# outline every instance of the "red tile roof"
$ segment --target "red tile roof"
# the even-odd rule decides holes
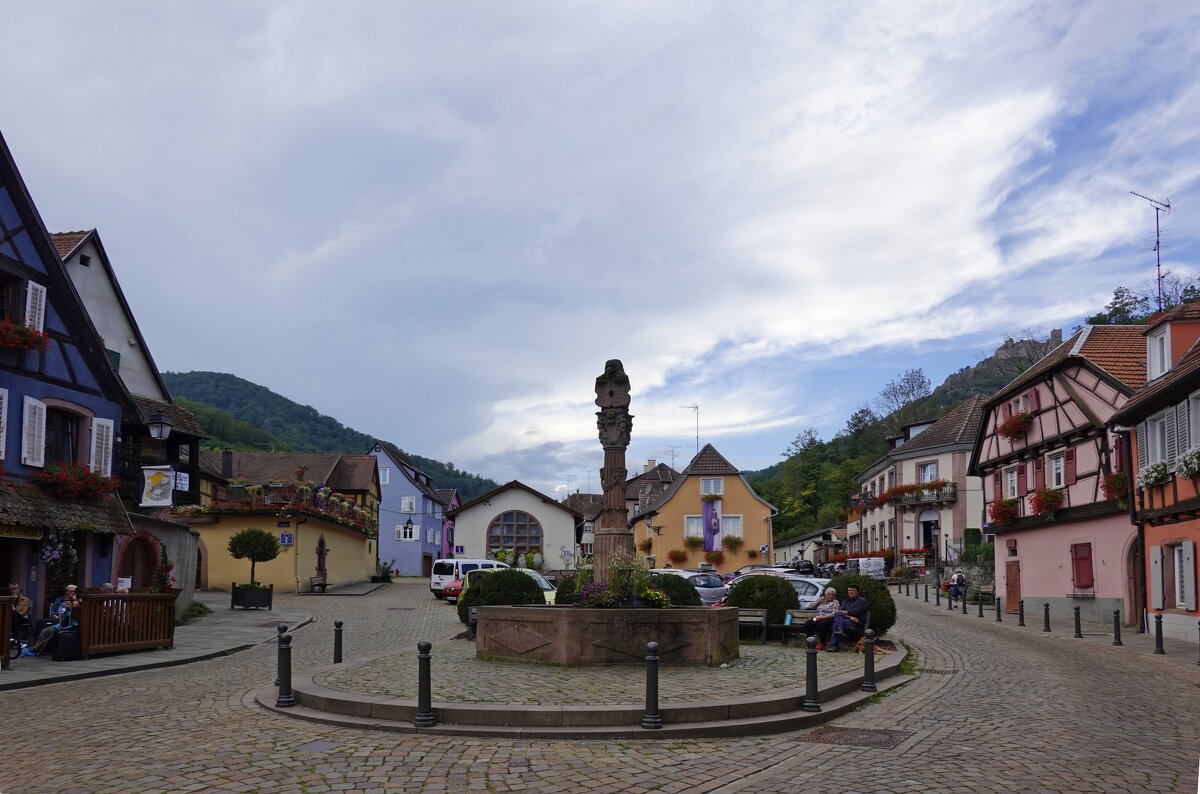
[[[1165,406],[1182,400],[1195,389],[1200,379],[1200,343],[1195,343],[1173,368],[1153,382],[1136,392],[1122,408],[1110,418],[1110,424],[1123,424],[1139,420],[1145,416]]]
[[[1142,387],[1146,381],[1146,343],[1140,328],[1136,326],[1091,326],[1085,329],[1086,335],[1079,346],[1078,354],[1099,366],[1122,382],[1134,389]]]
[[[959,443],[973,444],[983,420],[983,407],[988,399],[980,394],[966,400],[954,408],[910,441],[893,450],[889,457],[903,458],[908,451],[946,444]]]
[[[683,471],[682,475],[737,475],[741,473],[710,444],[706,444]]]
[[[1200,303],[1185,303],[1151,316],[1142,328],[1143,335],[1166,322],[1175,321],[1193,321],[1200,320]]]
[[[80,231],[50,233],[50,237],[61,259],[65,260],[93,230],[84,230]]]

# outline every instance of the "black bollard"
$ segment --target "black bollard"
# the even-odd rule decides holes
[[[929,589],[928,584],[924,584],[924,604],[929,602],[928,594],[929,596]]]
[[[995,622],[1003,622],[1001,615],[1002,611],[1001,604],[1001,598],[997,596],[994,598],[995,610]]]
[[[967,602],[965,592],[959,595],[959,600],[961,604],[961,610],[963,615],[967,615]]]
[[[952,591],[947,593],[947,598],[948,610],[953,611],[955,607],[954,602]]]
[[[864,633],[864,677],[861,691],[868,692],[877,692],[877,687],[875,682],[874,659],[874,644],[875,632],[868,628]]]
[[[477,624],[477,616],[476,607],[469,607],[468,614],[468,624],[467,639],[473,642],[476,638]]]
[[[1155,615],[1155,648],[1153,653],[1157,655],[1166,654],[1163,646],[1162,623],[1162,615],[1161,612]]]
[[[982,594],[977,595],[977,600],[978,612],[977,617],[982,618],[984,617],[984,607],[982,598]]]
[[[910,583],[906,580],[904,584],[904,592],[905,596],[910,595]]]
[[[1051,632],[1050,621],[1050,606],[1049,602],[1044,602],[1044,625],[1043,632]]]
[[[646,648],[646,705],[644,714],[641,721],[641,727],[645,729],[661,729],[663,724],[659,708],[658,685],[658,642],[648,642]]]
[[[1114,640],[1112,644],[1115,646],[1122,646],[1121,633],[1120,610],[1113,610],[1113,632]]]
[[[1200,632],[1200,621],[1198,621],[1198,632]],[[1200,665],[1200,658],[1198,658],[1198,660],[1197,664]]]
[[[915,582],[913,585],[913,596],[915,600],[919,600],[920,596],[919,586]]]
[[[1073,609],[1074,615],[1074,632],[1073,638],[1083,638],[1081,627],[1080,608],[1077,604]]]
[[[277,625],[277,646],[282,642],[282,638],[285,633],[287,633],[288,627],[286,624],[281,623]],[[277,674],[274,685],[278,687],[280,683],[278,673]]]
[[[419,680],[418,689],[418,705],[414,723],[414,727],[433,727],[436,723],[431,704],[431,670],[430,666],[431,654],[431,643],[427,641],[419,641],[418,646]]]
[[[806,638],[806,693],[800,709],[807,712],[821,712],[821,707],[818,687],[817,672],[817,653],[816,647],[817,639],[814,635]]]
[[[279,639],[277,676],[279,689],[276,704],[277,708],[290,708],[296,705],[292,689],[291,672],[291,649],[292,635],[284,633]]]
[[[1018,606],[1018,627],[1025,627],[1025,622],[1024,601],[1019,599]]]
[[[935,606],[940,606],[940,586],[935,582]]]
[[[342,663],[343,651],[343,621],[339,620],[335,620],[334,627],[335,627],[334,636],[334,649],[333,662],[336,664]]]
[[[899,582],[897,582],[897,595],[901,594],[903,590],[903,584]]]

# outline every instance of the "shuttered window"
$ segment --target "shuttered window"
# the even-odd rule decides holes
[[[0,389],[0,461],[5,460],[6,443],[7,417],[9,401],[7,389]]]
[[[93,419],[89,467],[92,472],[102,473],[105,477],[111,476],[111,468],[113,453],[114,421],[109,419]]]
[[[44,322],[46,298],[46,287],[31,281],[27,283],[25,313],[25,325],[39,331],[44,330]]]
[[[1070,550],[1072,561],[1072,580],[1074,587],[1078,589],[1094,587],[1094,581],[1092,559],[1092,543],[1087,543],[1071,544]]]
[[[31,397],[24,397],[22,432],[22,452],[21,461],[24,466],[44,467],[46,408],[45,404]]]

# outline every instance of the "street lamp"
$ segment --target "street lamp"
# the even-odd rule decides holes
[[[939,536],[940,532],[939,523],[935,521],[931,523],[930,531],[933,550],[933,557],[935,580],[935,584],[939,589],[941,586],[941,578],[939,568],[939,547],[940,549]]]
[[[413,523],[411,517],[406,520],[404,527],[404,537],[410,537],[412,533]]]
[[[168,417],[160,411],[151,416],[147,422],[147,426],[151,437],[156,440],[163,440],[169,437],[173,427]]]

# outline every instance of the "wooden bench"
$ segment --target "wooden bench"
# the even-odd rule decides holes
[[[313,591],[318,591],[324,594],[328,585],[325,576],[319,575],[310,577],[310,586]]]
[[[995,595],[995,589],[994,584],[980,585],[976,591],[976,601],[982,601],[985,603],[990,604],[994,603]]]
[[[816,614],[816,610],[797,609],[788,611],[783,624],[773,624],[770,628],[778,628],[781,633],[781,640],[783,645],[787,645],[789,640],[789,636],[794,633],[802,632],[803,627],[808,620],[814,618]]]
[[[766,642],[767,638],[768,624],[768,610],[760,608],[739,608],[739,629],[746,626],[757,627],[761,627],[761,641]]]

